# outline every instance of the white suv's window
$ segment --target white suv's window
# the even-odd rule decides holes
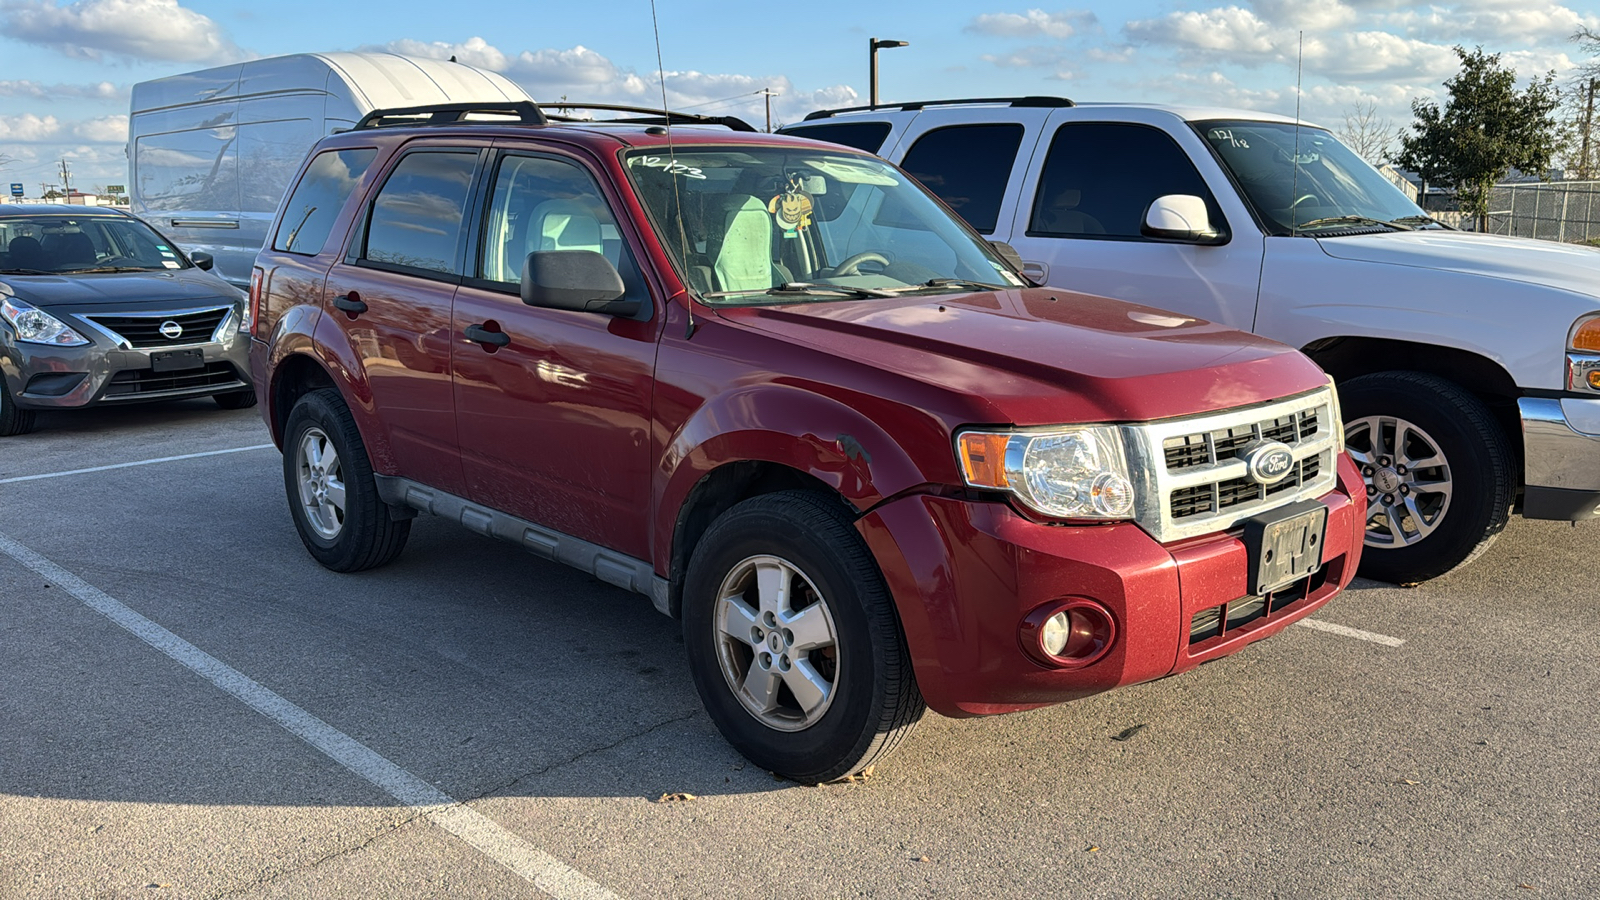
[[[797,125],[780,129],[780,133],[843,145],[871,153],[878,153],[891,130],[889,122],[829,122],[811,125]]]
[[[1145,213],[1156,198],[1174,194],[1199,196],[1206,201],[1212,223],[1223,223],[1223,217],[1206,185],[1184,151],[1164,131],[1144,125],[1113,123],[1066,123],[1059,128],[1051,143],[1037,189],[1028,235],[1083,238],[1141,239]]]
[[[1024,135],[1024,127],[1019,124],[975,124],[949,126],[932,130],[919,137],[904,156],[900,166],[914,176],[980,233],[992,234],[995,230],[1006,187]]]

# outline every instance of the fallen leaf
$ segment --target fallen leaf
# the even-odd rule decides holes
[[[1100,852],[1100,848],[1094,844],[1086,848],[1086,852]]]
[[[1130,727],[1124,730],[1111,738],[1114,740],[1124,742],[1131,739],[1146,727],[1146,724],[1141,723]]]
[[[833,783],[864,783],[874,775],[875,767],[870,765],[858,772],[835,780]]]
[[[1421,782],[1409,779],[1399,779],[1391,783],[1399,785],[1417,785]]]
[[[930,857],[924,855],[917,858],[916,861],[924,863],[931,862]]]
[[[672,793],[665,793],[658,799],[657,803],[684,802],[696,800],[697,796],[691,793],[683,792],[674,792]]]

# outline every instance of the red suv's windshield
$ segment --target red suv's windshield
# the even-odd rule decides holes
[[[885,296],[920,290],[1020,287],[1024,283],[994,253],[899,170],[871,158],[798,148],[727,147],[719,148],[679,148],[674,159],[655,150],[631,152],[624,158],[629,174],[663,241],[696,291],[711,303],[772,303],[846,296]]]

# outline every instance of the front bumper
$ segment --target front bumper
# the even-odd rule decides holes
[[[90,324],[77,315],[50,310],[92,342],[87,346],[66,347],[18,342],[9,327],[0,322],[0,374],[18,407],[37,409],[61,409],[213,395],[249,389],[248,334],[239,334],[235,325],[220,335],[207,334],[203,341],[144,348],[132,347],[129,341]],[[202,365],[175,371],[155,372],[152,361],[152,354],[199,349]],[[243,311],[235,308],[233,323]]]
[[[1338,488],[1318,499],[1329,508],[1320,572],[1263,604],[1253,604],[1246,585],[1249,564],[1245,545],[1236,534],[1216,534],[1162,546],[1131,522],[1075,528],[1028,521],[1004,504],[928,495],[909,496],[877,508],[857,523],[885,575],[902,620],[920,688],[931,709],[950,717],[996,714],[1058,703],[1180,672],[1235,652],[1309,614],[1345,587],[1355,575],[1364,532],[1364,487],[1352,463],[1340,455]],[[1118,637],[1104,658],[1079,669],[1050,668],[1034,661],[1022,648],[1018,627],[1033,609],[1071,596],[1095,600],[1115,617]],[[1200,623],[1219,622],[1214,632],[1199,632]]]
[[[1583,520],[1600,516],[1600,399],[1525,397],[1517,401],[1522,422],[1524,457],[1524,485],[1523,516],[1534,519]]]

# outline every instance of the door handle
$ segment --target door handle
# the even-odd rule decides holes
[[[502,347],[509,345],[512,337],[501,331],[488,329],[482,324],[474,324],[466,327],[463,332],[467,338],[474,342]]]
[[[354,316],[368,311],[368,305],[360,299],[358,294],[353,291],[348,294],[335,297],[333,303],[335,307]]]
[[[1048,279],[1049,267],[1047,263],[1032,261],[1024,261],[1021,270],[1023,275],[1039,285],[1045,284]]]

